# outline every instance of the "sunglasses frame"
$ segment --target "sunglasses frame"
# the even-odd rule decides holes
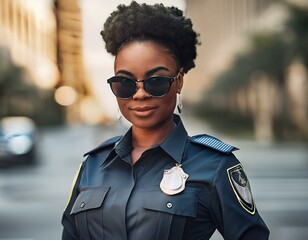
[[[139,82],[143,82],[143,86],[144,90],[149,96],[154,97],[163,97],[167,95],[169,93],[172,83],[178,78],[179,74],[179,72],[177,75],[173,77],[163,76],[152,76],[148,78],[141,80],[136,80],[123,76],[114,76],[108,79],[107,82],[110,86],[111,89],[113,93],[117,98],[124,99],[129,99],[133,97],[136,93],[138,90],[137,83]],[[112,83],[119,78],[124,78],[129,80],[133,82],[135,86],[135,91],[131,96],[123,98],[116,95],[112,87]],[[159,96],[155,96],[150,93],[145,87],[146,85],[146,81],[147,81],[153,78],[163,78],[168,80],[169,86],[169,87],[165,94]]]

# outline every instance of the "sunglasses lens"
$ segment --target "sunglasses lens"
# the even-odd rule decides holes
[[[110,81],[110,85],[112,90],[116,97],[123,98],[129,98],[135,94],[136,90],[136,86],[134,81],[130,79],[123,77],[115,77]]]
[[[137,89],[137,88],[135,80],[120,76],[116,76],[107,80],[107,81],[110,85],[112,91],[116,97],[126,99],[130,98],[136,93]],[[153,97],[161,97],[166,95],[169,91],[172,82],[172,78],[164,77],[156,76],[158,77],[151,77],[147,79],[142,81],[144,84],[144,89],[147,93]]]
[[[160,97],[166,95],[168,92],[170,88],[170,83],[169,78],[163,77],[151,77],[144,82],[144,87],[147,92],[152,96],[156,97]]]

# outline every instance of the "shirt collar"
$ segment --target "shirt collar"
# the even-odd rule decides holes
[[[183,154],[187,138],[187,133],[185,128],[179,116],[174,114],[174,121],[176,125],[176,126],[171,133],[164,142],[160,144],[155,146],[156,147],[160,146],[161,148],[177,162],[181,164]],[[115,148],[115,153],[122,158],[128,154],[132,151],[131,137],[132,131],[130,128],[127,132],[116,145]]]
[[[130,128],[126,133],[120,140],[116,145],[114,149],[117,154],[118,155],[122,158],[126,155],[130,153],[132,150],[132,141],[131,143],[132,135],[132,128]]]
[[[126,134],[121,137],[115,144],[115,145],[112,150],[103,156],[100,157],[100,166],[104,166],[103,165],[108,158],[115,152],[116,154],[127,162],[130,163],[130,159],[126,158],[125,156],[129,153],[130,153],[132,149],[131,138],[131,129],[129,129],[126,133]]]
[[[176,124],[176,126],[168,137],[160,146],[162,149],[176,161],[180,164],[181,164],[183,152],[184,152],[185,147],[188,134],[179,116],[178,115],[174,115],[174,121]]]

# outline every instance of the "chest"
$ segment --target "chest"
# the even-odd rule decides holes
[[[92,238],[97,239],[96,236],[105,236],[101,239],[171,239],[185,239],[182,237],[194,228],[187,229],[188,223],[195,222],[199,218],[211,225],[210,214],[207,210],[207,188],[208,184],[194,181],[194,173],[190,173],[191,176],[186,183],[185,189],[181,193],[173,195],[168,195],[162,192],[159,185],[163,177],[164,170],[170,169],[175,165],[175,161],[168,156],[152,153],[153,154],[143,156],[135,166],[132,166],[122,159],[115,159],[104,166],[100,168],[96,167],[84,172],[82,178],[80,188],[80,193],[75,202],[72,212],[75,216],[76,223],[79,227],[80,235],[84,235],[84,239]],[[209,227],[209,233],[213,229]],[[85,225],[81,223],[88,223]]]

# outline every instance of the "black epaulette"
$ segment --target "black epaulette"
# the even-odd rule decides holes
[[[198,135],[191,137],[191,141],[198,144],[214,149],[224,153],[230,153],[236,150],[238,150],[239,149],[235,147],[226,143],[225,143],[218,139],[209,135],[203,134],[199,135]]]
[[[88,155],[90,155],[105,148],[106,147],[111,145],[115,145],[115,143],[119,141],[122,137],[123,136],[117,136],[107,140],[101,144],[97,147],[88,152],[83,155],[84,157]]]

